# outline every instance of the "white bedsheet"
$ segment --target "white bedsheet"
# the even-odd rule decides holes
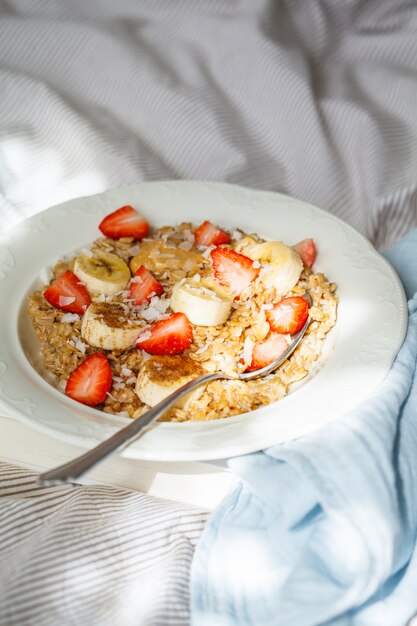
[[[398,239],[417,222],[417,4],[399,0],[292,1],[246,0],[2,0],[0,10],[0,232],[41,209],[76,196],[95,193],[124,182],[173,178],[221,180],[288,193],[331,211],[352,224],[381,248]],[[159,535],[152,532],[152,524],[166,514],[159,503],[132,495],[133,501],[141,504],[139,521],[124,528],[126,493],[80,488],[76,497],[49,491],[39,493],[27,477],[5,467],[8,491],[0,490],[0,536],[4,536],[6,522],[13,528],[7,547],[0,548],[0,624],[83,624],[104,626],[118,624],[186,624],[188,619],[188,569],[194,545],[205,519],[189,511],[174,542],[168,525]],[[71,537],[70,549],[60,552],[60,529],[81,515],[86,501],[97,529],[112,519],[117,529],[110,546],[100,543],[100,532]],[[131,598],[132,612],[117,613],[114,564],[126,582],[122,598]],[[83,566],[87,590],[84,594],[67,583]],[[183,509],[171,507],[173,524],[184,519]],[[157,563],[147,544],[159,540]],[[151,587],[155,595],[152,611],[145,601]],[[51,565],[56,566],[57,576],[51,586]],[[191,540],[186,530],[189,519],[193,529]],[[36,594],[32,593],[31,581],[37,579]]]

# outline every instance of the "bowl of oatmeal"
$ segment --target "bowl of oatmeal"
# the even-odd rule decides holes
[[[286,196],[215,183],[166,182],[131,185],[55,207],[21,225],[3,242],[11,259],[5,255],[0,289],[14,314],[4,327],[0,375],[0,400],[14,415],[49,434],[85,446],[93,445],[142,413],[180,385],[203,372],[223,370],[231,374],[260,368],[282,352],[299,324],[310,318],[309,329],[295,352],[275,373],[263,379],[245,382],[238,380],[214,381],[168,411],[159,423],[130,447],[126,454],[139,458],[165,460],[205,460],[249,452],[311,432],[367,396],[387,372],[404,333],[406,322],[393,325],[392,307],[404,321],[404,296],[395,273],[362,236],[333,216]],[[307,291],[313,301],[309,307],[303,297]]]

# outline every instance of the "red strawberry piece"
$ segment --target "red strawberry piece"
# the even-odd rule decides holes
[[[82,315],[91,303],[90,295],[84,285],[80,284],[79,278],[68,269],[51,286],[47,288],[43,294],[47,301],[55,307],[61,310]]]
[[[137,240],[141,239],[147,235],[149,231],[149,224],[141,214],[131,206],[127,205],[118,209],[105,217],[99,225],[99,228],[104,235],[115,240],[122,237],[132,237]]]
[[[66,385],[65,392],[71,398],[86,405],[93,406],[100,404],[106,399],[106,394],[110,391],[112,384],[112,374],[109,362],[104,354],[95,353],[82,362],[72,373],[69,378]]]
[[[212,264],[215,276],[221,284],[233,290],[236,300],[254,279],[258,276],[259,268],[254,267],[254,261],[248,257],[230,249],[217,247],[211,251]]]
[[[195,244],[205,246],[225,244],[229,243],[231,240],[230,235],[209,221],[204,221],[197,229],[194,234],[195,238]]]
[[[315,244],[313,239],[309,238],[301,241],[293,246],[292,246],[299,254],[303,262],[304,266],[311,268],[315,260],[316,256],[316,249]]]
[[[136,341],[136,346],[151,354],[158,355],[173,355],[184,351],[190,344],[192,340],[192,325],[184,313],[178,312],[173,314],[168,318],[157,322],[141,334]]]
[[[130,297],[132,300],[134,305],[139,305],[146,301],[149,302],[153,294],[154,295],[158,296],[164,292],[164,288],[142,264],[135,273],[130,285]]]
[[[288,346],[285,336],[281,334],[271,333],[270,334],[267,339],[262,343],[255,345],[252,355],[252,360],[251,364],[246,371],[253,371],[259,369],[268,365],[278,358],[284,353]]]
[[[272,330],[284,334],[292,334],[300,330],[306,321],[308,316],[309,304],[304,298],[297,296],[285,298],[274,305],[272,309],[266,311],[266,316]]]

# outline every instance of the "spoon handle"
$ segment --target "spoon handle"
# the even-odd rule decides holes
[[[228,378],[221,372],[204,374],[187,383],[175,391],[142,415],[92,449],[73,460],[58,467],[40,474],[37,481],[43,485],[59,484],[74,481],[100,462],[116,451],[121,450],[149,429],[153,422],[182,397],[201,385],[217,379]]]

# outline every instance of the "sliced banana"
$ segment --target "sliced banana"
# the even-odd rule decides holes
[[[274,241],[252,245],[246,250],[246,254],[255,261],[260,261],[263,267],[261,271],[261,280],[267,288],[274,288],[278,295],[285,295],[296,285],[303,269],[303,263],[299,254],[292,248],[280,242]]]
[[[102,302],[93,302],[87,309],[83,317],[81,329],[82,338],[91,346],[108,350],[122,350],[134,346],[136,340],[142,331],[141,327],[129,323],[123,305],[118,303]]]
[[[191,359],[183,355],[152,356],[143,364],[138,376],[135,389],[136,393],[142,402],[150,406],[154,406],[174,391],[189,381],[204,373],[203,368],[197,363]],[[204,385],[193,391],[179,400],[176,406],[186,410],[192,402],[200,398],[204,390]]]
[[[176,284],[173,289],[171,299],[171,307],[174,312],[183,312],[193,324],[201,326],[217,326],[225,323],[229,317],[234,299],[234,294],[217,284],[212,280],[204,278],[198,280],[190,279],[183,280]]]
[[[125,289],[131,277],[130,270],[124,261],[116,255],[108,252],[100,251],[90,257],[85,254],[81,254],[76,258],[74,266],[74,274],[83,282],[90,293],[95,294],[113,295]]]

